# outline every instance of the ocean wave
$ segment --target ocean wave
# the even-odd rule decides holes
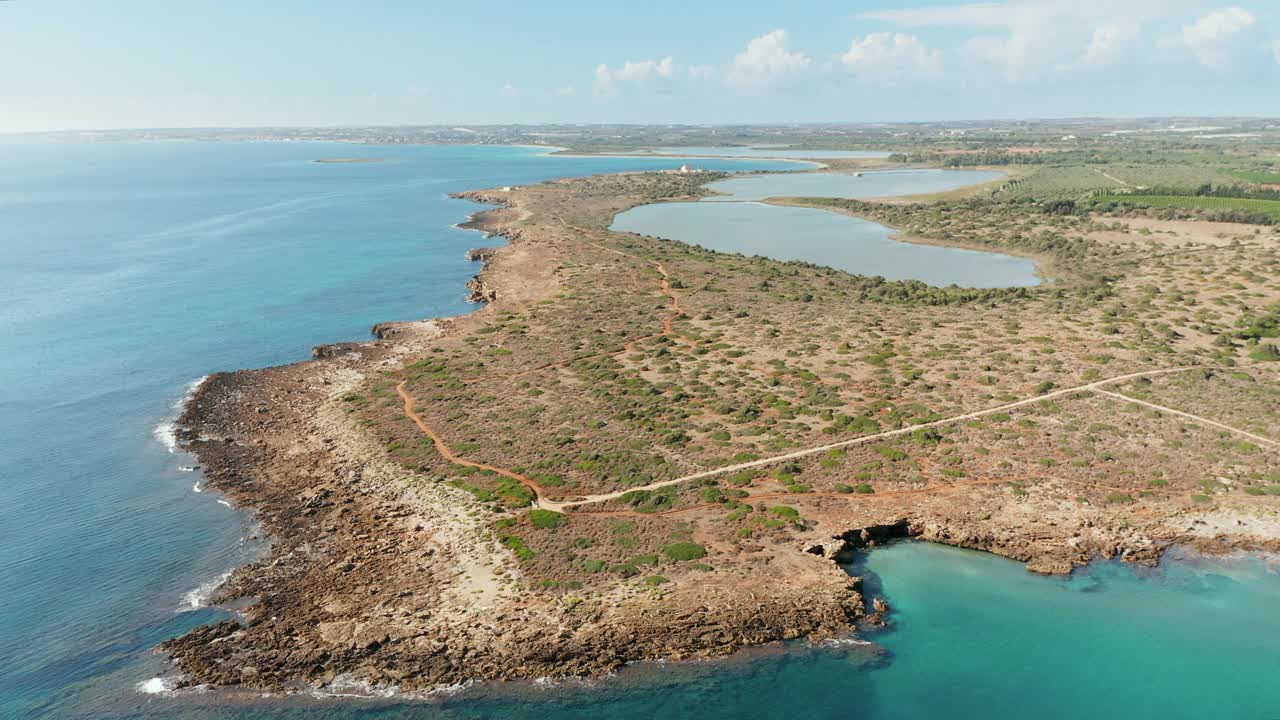
[[[438,685],[425,690],[405,692],[395,685],[376,685],[364,680],[357,679],[349,674],[339,674],[330,683],[321,688],[312,691],[311,696],[318,698],[368,698],[372,699],[393,698],[400,698],[424,700],[445,697],[451,697],[473,686],[476,681],[470,680],[457,683]]]
[[[177,432],[178,428],[177,421],[187,403],[208,377],[207,374],[186,384],[183,395],[170,406],[176,412],[170,417],[156,426],[153,430],[153,436],[164,445],[170,454],[174,454],[178,451]]]
[[[848,638],[835,638],[827,639],[818,644],[821,647],[827,647],[870,646],[876,644],[870,641],[850,637]]]
[[[207,606],[216,592],[231,577],[233,570],[228,570],[216,578],[201,584],[183,595],[182,604],[176,612],[187,612],[197,610]]]
[[[135,686],[136,691],[141,694],[155,694],[164,695],[173,693],[177,683],[177,678],[167,678],[156,677],[137,683]]]

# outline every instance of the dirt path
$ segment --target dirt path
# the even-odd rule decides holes
[[[1096,391],[1107,385],[1134,379],[1186,371],[1198,367],[1192,366],[1135,372],[1082,385],[1063,389],[981,410],[954,416],[939,420],[809,448],[788,453],[704,471],[681,477],[603,494],[591,495],[564,502],[548,501],[542,506],[550,509],[560,511],[579,506],[616,499],[629,492],[641,490],[652,490],[696,480],[762,467],[805,457],[835,449],[844,448],[908,434],[916,431],[980,417],[1013,409],[1079,392]]]
[[[1117,183],[1123,187],[1130,187],[1129,183],[1116,177],[1111,175],[1104,171],[1100,169],[1094,169],[1098,174],[1107,179]]]
[[[653,490],[693,481],[771,465],[837,449],[855,446],[908,434],[921,430],[985,416],[1080,392],[1095,392],[1130,401],[1240,435],[1271,446],[1280,446],[1275,441],[1204,418],[1103,390],[1105,386],[1129,380],[1187,371],[1202,366],[1190,366],[1135,372],[1093,382],[939,420],[822,445],[756,460],[703,471],[680,477],[607,493],[583,496],[571,500],[557,501],[548,499],[543,488],[531,478],[507,469],[467,460],[458,456],[415,410],[415,404],[402,382],[395,387],[404,401],[404,412],[428,436],[445,459],[456,464],[490,471],[520,482],[536,494],[535,507],[562,512],[585,505],[617,499],[630,492]],[[678,295],[671,286],[670,274],[662,263],[590,241],[596,248],[653,265],[661,275],[660,293],[671,300],[670,314],[663,318],[661,332],[629,340],[617,351],[551,363],[517,373],[514,377],[566,366],[579,360],[631,352],[637,342],[663,336],[688,341],[675,332],[674,321],[684,312]],[[701,506],[695,506],[666,512],[687,512]],[[566,227],[586,231],[556,217]],[[592,514],[627,514],[622,512]]]
[[[1100,394],[1130,402],[1166,413],[1188,419],[1222,430],[1280,449],[1280,442],[1253,433],[1229,426],[1207,418],[1117,393],[1104,390],[1096,390]]]
[[[545,503],[544,490],[537,482],[526,476],[507,469],[465,459],[457,455],[448,445],[439,434],[434,431],[416,411],[415,401],[405,390],[406,381],[402,381],[396,385],[396,391],[404,401],[403,410],[406,416],[412,419],[421,431],[432,440],[437,451],[449,462],[459,465],[493,472],[521,483],[535,494],[534,507],[540,507]]]

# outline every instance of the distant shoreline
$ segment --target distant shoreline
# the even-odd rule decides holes
[[[378,163],[386,162],[384,158],[322,158],[311,161],[315,163],[326,164],[355,164]]]

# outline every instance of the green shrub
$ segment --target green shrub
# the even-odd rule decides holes
[[[541,529],[554,529],[558,528],[563,520],[563,515],[558,512],[541,509],[534,509],[529,512],[529,518],[534,527]]]
[[[873,487],[869,484],[865,483],[861,483],[854,488],[855,492],[862,494],[872,494],[875,492]]]
[[[1106,497],[1106,502],[1110,504],[1129,504],[1134,502],[1134,498],[1130,494],[1119,492],[1111,492]]]
[[[875,451],[882,456],[894,462],[900,461],[906,459],[907,455],[902,451],[892,447],[883,445],[875,447]]]
[[[659,575],[652,575],[645,578],[645,584],[651,586],[656,586],[670,582],[666,577]]]
[[[706,549],[703,545],[694,543],[674,543],[665,546],[662,551],[669,558],[676,561],[684,561],[700,559],[706,556]]]
[[[502,544],[512,550],[521,561],[528,561],[534,557],[534,552],[529,548],[525,544],[520,536],[510,535],[502,538]]]
[[[794,507],[783,505],[778,505],[771,508],[771,512],[780,517],[788,519],[798,519],[800,515],[799,511]]]
[[[846,484],[842,483],[836,483],[834,487],[836,492],[846,494],[854,492],[854,488]]]

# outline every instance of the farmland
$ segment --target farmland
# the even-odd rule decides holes
[[[1121,194],[1112,193],[1107,196],[1128,204],[1156,208],[1169,208],[1191,210],[1226,211],[1242,211],[1262,213],[1267,215],[1280,222],[1280,201],[1272,200],[1196,196]]]

